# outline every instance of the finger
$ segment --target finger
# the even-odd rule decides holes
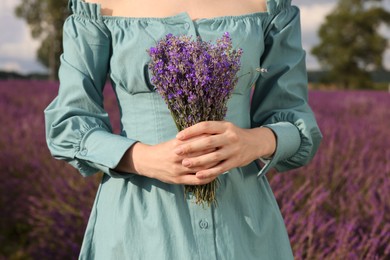
[[[182,156],[181,155],[181,159],[180,163],[183,159],[188,158],[192,158],[204,155],[210,153],[211,153],[217,150],[217,148],[211,148],[213,149],[208,149],[206,150],[193,153],[188,153]]]
[[[227,171],[231,169],[229,161],[224,161],[214,167],[210,168],[209,169],[200,171],[196,173],[196,177],[200,178],[201,179],[206,179],[215,178]]]
[[[222,151],[224,150],[217,150],[217,151],[200,156],[191,158],[187,158],[183,159],[182,164],[184,167],[193,168],[210,168],[206,166],[219,164],[222,161],[228,158],[228,156]]]
[[[174,151],[176,154],[181,155],[185,154],[189,157],[193,157],[195,156],[190,156],[188,155],[193,154],[206,153],[206,151],[209,151],[216,150],[216,149],[224,144],[224,139],[217,135],[212,135],[214,136],[210,136],[200,139],[198,139],[195,141],[183,144],[177,147]]]
[[[203,179],[198,178],[197,176],[193,174],[188,174],[190,175],[185,175],[178,178],[177,180],[180,184],[187,185],[203,185],[209,183],[215,179],[215,177],[205,178],[201,178]]]
[[[190,138],[188,138],[184,140],[180,140],[176,139],[176,141],[175,145],[177,146],[189,143],[206,137],[210,136],[210,134],[199,134],[201,135],[194,136]]]
[[[212,163],[203,165],[200,167],[190,167],[192,168],[186,167],[186,173],[190,173],[195,174],[197,172],[208,169],[214,167],[221,162],[216,162],[218,163]]]
[[[216,165],[215,163],[202,166],[203,167],[191,167],[193,168],[186,167],[182,165],[182,162],[178,162],[173,168],[173,170],[170,175],[172,178],[176,178],[188,175],[192,175],[195,176],[195,173],[215,166]]]
[[[197,136],[204,134],[215,134],[222,133],[224,129],[224,121],[205,121],[196,124],[181,131],[176,135],[176,138],[180,140],[184,140]]]

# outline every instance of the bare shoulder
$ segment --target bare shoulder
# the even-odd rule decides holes
[[[267,0],[257,0],[257,3],[258,1],[260,8],[261,6],[262,11],[267,11]]]
[[[257,6],[261,9],[260,10],[264,12],[267,11],[267,0],[251,0],[253,1],[253,5]]]
[[[113,16],[120,16],[143,17],[147,16],[164,17],[181,12],[188,12],[194,17],[209,17],[229,15],[238,15],[255,12],[263,12],[267,11],[267,0],[210,0],[188,0],[184,1],[180,0],[168,0],[164,1],[154,0],[84,0],[85,2],[99,4],[101,7],[101,11],[102,15]]]
[[[267,0],[247,0],[246,3],[249,6],[254,10],[261,12],[266,12],[267,10]]]

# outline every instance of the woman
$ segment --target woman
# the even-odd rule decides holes
[[[73,13],[64,24],[64,47],[59,74],[60,88],[58,96],[45,110],[48,145],[54,157],[67,161],[79,170],[82,175],[88,176],[100,171],[104,173],[90,217],[79,259],[294,259],[281,213],[265,176],[271,167],[283,172],[304,165],[313,157],[319,145],[321,134],[307,102],[307,83],[305,65],[305,53],[301,48],[299,10],[287,0],[209,1],[194,0],[147,1],[69,0],[69,7]],[[146,50],[167,34],[200,36],[203,40],[214,41],[225,32],[229,32],[235,46],[243,49],[241,72],[247,72],[262,68],[261,72],[241,77],[228,104],[228,110],[225,122],[203,122],[178,132],[164,101],[150,84],[148,68],[149,57]],[[121,114],[121,135],[113,134],[103,103],[102,91],[108,73],[117,96]],[[203,206],[195,203],[193,196],[183,196],[183,185],[195,185],[209,183],[217,177],[219,181],[217,193],[218,206]],[[257,163],[259,158],[264,162],[263,166]]]

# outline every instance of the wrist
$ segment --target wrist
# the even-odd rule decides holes
[[[254,132],[252,136],[254,139],[252,143],[257,145],[256,146],[255,153],[255,158],[259,158],[268,159],[272,158],[275,153],[276,149],[276,136],[274,132],[269,128],[265,127],[260,127],[258,128],[254,128],[250,130]]]
[[[141,174],[142,170],[142,152],[146,145],[139,142],[138,142],[134,144],[125,152],[117,166],[114,170],[122,172],[132,173],[137,174]]]
[[[276,151],[277,143],[277,139],[276,135],[273,130],[267,127],[260,127],[260,128],[264,133],[265,143],[267,143],[266,148],[264,155],[260,156],[265,159],[269,159],[273,157]]]
[[[134,144],[130,151],[131,154],[129,156],[131,162],[129,165],[132,172],[137,174],[140,175],[146,175],[142,173],[149,172],[144,170],[145,166],[145,165],[149,164],[147,162],[148,154],[151,155],[148,152],[148,149],[150,146],[139,142],[135,144]]]

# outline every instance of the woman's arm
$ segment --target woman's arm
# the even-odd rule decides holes
[[[97,13],[97,9],[91,8],[80,9],[86,3],[70,1],[70,7],[73,13],[65,22],[63,28],[63,51],[59,73],[60,85],[58,95],[45,110],[46,136],[47,144],[51,153],[55,158],[67,161],[73,166],[78,169],[84,177],[102,171],[113,177],[126,178],[131,174],[124,174],[113,171],[123,155],[136,141],[120,135],[113,134],[108,115],[103,106],[103,91],[109,69],[109,64],[111,49],[111,33],[99,17],[100,13]]]
[[[190,152],[185,155],[181,155],[174,152],[180,147],[186,144],[191,145],[191,143],[201,139],[208,138],[204,135],[198,135],[198,137],[188,138],[187,141],[182,141],[175,139],[156,145],[149,145],[138,142],[128,149],[115,169],[116,171],[134,173],[150,178],[154,178],[167,183],[193,185],[199,185],[209,183],[217,177],[215,176],[211,176],[207,178],[200,178],[194,173],[214,166],[214,162],[202,164],[200,167],[188,167],[182,164],[183,159],[188,155],[195,157],[212,152],[216,149],[210,148],[200,149],[196,152]]]

